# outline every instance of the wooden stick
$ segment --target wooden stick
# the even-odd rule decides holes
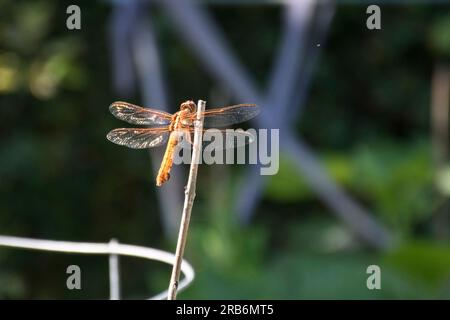
[[[176,298],[177,291],[180,274],[181,266],[183,259],[184,251],[187,239],[189,225],[191,213],[195,196],[197,172],[201,153],[203,120],[202,113],[205,111],[206,101],[199,100],[197,104],[197,115],[195,123],[195,127],[193,149],[188,181],[185,190],[185,196],[179,232],[173,268],[168,291],[168,300],[175,300]]]

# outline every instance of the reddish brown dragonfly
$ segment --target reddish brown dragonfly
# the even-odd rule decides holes
[[[160,146],[168,141],[167,146],[156,180],[156,185],[160,186],[170,178],[170,171],[173,163],[173,159],[175,148],[183,137],[188,141],[192,143],[192,136],[194,129],[194,122],[196,118],[196,104],[192,101],[185,101],[180,106],[180,110],[173,114],[153,109],[140,107],[126,102],[114,102],[109,108],[111,113],[117,118],[125,121],[131,124],[144,125],[149,128],[120,128],[110,131],[107,136],[107,139],[114,143],[136,149],[150,148]],[[223,127],[246,121],[252,118],[258,114],[259,108],[254,104],[240,104],[207,110],[202,114],[205,128],[210,128]],[[242,134],[250,137],[245,131],[235,131],[234,134]]]

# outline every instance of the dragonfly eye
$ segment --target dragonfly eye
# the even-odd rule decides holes
[[[196,109],[196,105],[193,101],[189,100],[184,102],[183,102],[180,107],[180,110],[187,110],[191,113],[195,111]]]

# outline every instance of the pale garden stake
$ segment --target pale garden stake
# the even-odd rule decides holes
[[[206,103],[205,101],[199,100],[197,104],[197,116],[194,125],[194,134],[193,151],[188,180],[185,190],[185,196],[181,220],[174,263],[170,280],[168,291],[168,300],[175,300],[179,281],[181,266],[183,259],[184,251],[186,243],[191,213],[196,193],[196,181],[202,141],[203,121],[203,117],[202,115],[205,109]]]

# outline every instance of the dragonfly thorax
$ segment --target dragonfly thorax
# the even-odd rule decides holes
[[[192,125],[192,121],[190,118],[191,113],[188,109],[184,109],[179,111],[172,116],[172,118],[171,122],[169,126],[169,131],[173,131],[177,129],[181,129]]]

